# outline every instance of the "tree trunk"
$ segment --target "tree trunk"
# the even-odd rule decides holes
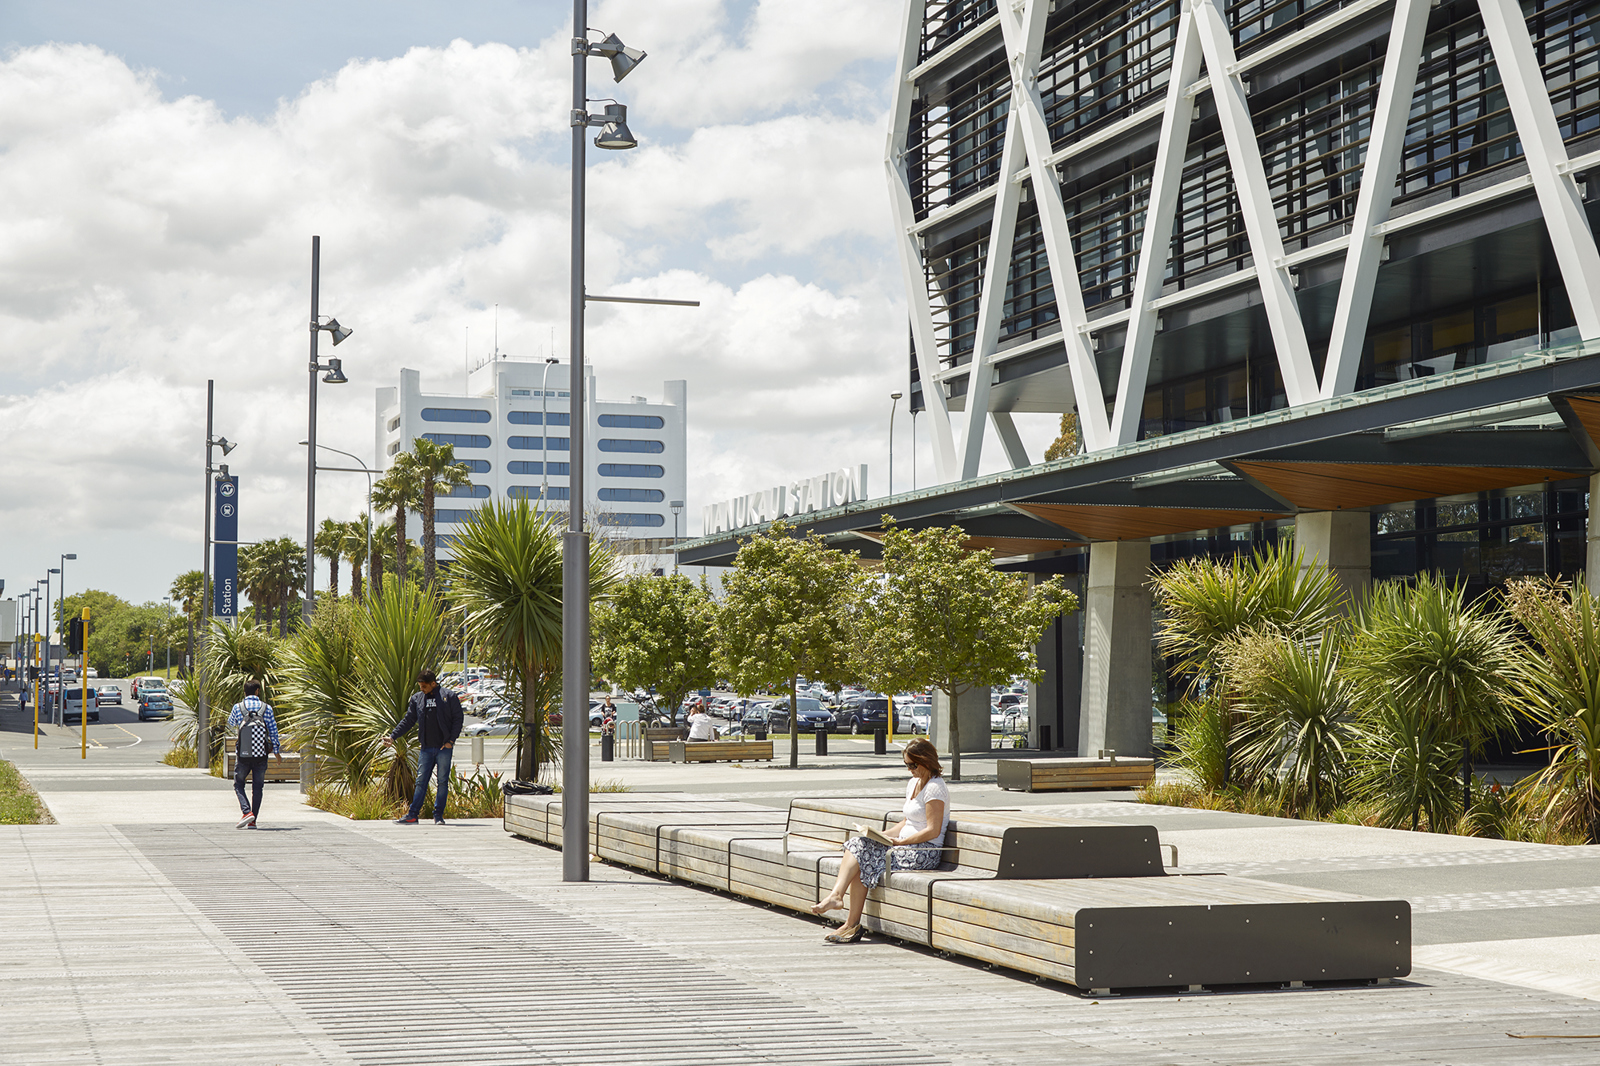
[[[948,727],[950,735],[952,762],[952,766],[950,780],[957,781],[961,780],[959,716],[959,707],[958,696],[954,691],[946,690],[950,713]]]
[[[374,551],[369,559],[370,586],[376,595],[382,593],[383,586],[382,575],[382,562],[380,553]]]
[[[350,576],[351,580],[352,598],[358,601],[362,598],[360,569],[359,565],[354,558],[352,558]]]
[[[398,584],[403,585],[407,568],[406,550],[407,546],[406,520],[407,512],[405,507],[401,506],[396,508],[396,579]]]
[[[798,718],[797,695],[797,675],[791,675],[789,690],[791,698],[789,707],[790,727],[790,768],[798,769]]]
[[[431,486],[426,486],[423,499],[423,531],[424,575],[425,585],[432,589],[434,582],[436,560],[436,550],[435,517],[436,503]]]
[[[339,583],[338,556],[329,557],[329,583],[328,590],[331,597],[336,600],[339,594]]]

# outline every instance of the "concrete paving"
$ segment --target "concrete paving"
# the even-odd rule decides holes
[[[0,828],[0,913],[7,928],[0,963],[0,1062],[548,1062],[1327,1062],[1591,1062],[1600,1041],[1571,1038],[1600,1032],[1600,849],[1550,847],[1137,805],[1127,793],[1019,795],[995,787],[992,757],[964,757],[964,781],[951,785],[953,808],[1013,807],[1157,826],[1186,867],[1412,900],[1415,914],[1415,974],[1395,987],[1089,1000],[1071,990],[884,942],[840,950],[822,946],[817,922],[599,863],[587,884],[563,884],[560,853],[508,837],[495,821],[412,827],[353,822],[304,806],[295,785],[269,785],[261,832],[238,832],[231,782],[160,765],[167,725],[110,720],[89,727],[98,744],[80,759],[76,731],[47,731],[36,751],[8,693],[0,697],[0,756],[19,765],[61,824]],[[802,743],[801,770],[790,770],[782,741],[774,764],[591,763],[591,778],[643,791],[737,798],[781,808],[797,795],[900,796],[905,779],[896,755],[873,757],[869,742],[835,737],[825,758]]]

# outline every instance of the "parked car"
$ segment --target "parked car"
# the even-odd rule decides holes
[[[913,732],[918,734],[927,735],[931,729],[932,703],[912,703],[907,706],[906,710],[913,723]],[[897,704],[897,721],[899,708]]]
[[[1020,693],[1012,691],[1003,693],[999,696],[996,706],[1001,710],[1005,710],[1020,704],[1025,706],[1027,701],[1026,693]]]
[[[138,717],[140,721],[150,718],[172,719],[174,713],[174,707],[171,698],[165,690],[146,689],[138,699]]]
[[[115,685],[103,685],[96,690],[97,704],[103,706],[110,704],[122,705],[122,690]]]
[[[803,732],[815,732],[818,728],[831,731],[835,725],[834,716],[823,708],[819,700],[809,697],[798,697],[798,729]],[[781,732],[789,730],[790,705],[788,699],[772,701],[767,710],[767,720],[770,731]]]
[[[463,734],[467,736],[494,736],[507,735],[515,732],[517,727],[517,716],[509,711],[501,711],[482,721],[473,723],[464,727]]]
[[[86,706],[89,721],[99,722],[99,717],[96,697],[91,695],[86,705],[84,701],[84,689],[80,686],[69,686],[65,691],[63,707],[63,721],[80,719],[84,713]]]
[[[1014,733],[1023,731],[1027,728],[1028,718],[1026,705],[991,710],[991,733]]]
[[[857,734],[870,733],[881,727],[887,727],[889,701],[887,697],[874,693],[863,695],[855,707],[847,707],[835,715],[839,728]],[[897,705],[895,716],[895,732],[911,732],[915,723],[903,706]]]

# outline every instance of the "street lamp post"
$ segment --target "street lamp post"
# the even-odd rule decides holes
[[[889,453],[888,476],[888,495],[893,496],[893,434],[894,416],[898,401],[902,396],[902,392],[896,391],[891,394],[892,405],[891,410],[891,416],[889,422]]]
[[[669,503],[674,519],[674,552],[674,575],[679,572],[678,556],[676,550],[676,543],[679,538],[679,518],[684,506],[684,501],[676,500]]]
[[[541,471],[542,477],[539,510],[548,512],[548,468],[549,464],[548,381],[548,374],[551,367],[557,363],[556,358],[547,358],[543,374],[541,393],[542,410],[541,423]],[[571,411],[570,392],[569,394],[569,412]]]
[[[212,524],[214,504],[213,495],[214,476],[228,477],[226,463],[219,468],[213,465],[213,448],[221,447],[224,459],[238,445],[214,434],[214,380],[208,379],[207,390],[203,506],[204,510],[204,525],[201,606],[201,628],[199,644],[191,670],[196,683],[196,747],[197,765],[202,768],[210,767],[210,740],[208,720],[208,704],[203,663],[204,648],[208,638],[213,603],[212,580]]]
[[[318,443],[317,448],[332,451],[347,457],[361,465],[353,468],[319,466],[315,469],[322,471],[357,472],[365,473],[368,477],[369,487],[367,497],[367,515],[368,521],[366,525],[367,556],[370,561],[372,549],[372,510],[373,476],[379,472],[365,465],[363,460],[351,453]],[[307,439],[297,442],[302,446],[309,446]],[[352,587],[352,594],[356,591]]]
[[[302,606],[302,618],[309,623],[313,612],[315,566],[315,495],[318,374],[323,373],[322,381],[331,384],[346,383],[340,359],[331,357],[326,363],[320,362],[318,347],[320,333],[325,330],[331,333],[335,348],[353,332],[331,317],[323,324],[319,311],[320,263],[320,235],[312,237],[312,253],[309,358],[308,369],[309,381],[307,487],[306,502],[306,562],[305,595]]]

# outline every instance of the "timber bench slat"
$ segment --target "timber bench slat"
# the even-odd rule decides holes
[[[874,932],[1091,989],[1390,978],[1410,973],[1410,907],[1404,900],[1370,900],[1335,892],[1234,877],[1167,875],[1155,828],[1051,818],[1018,811],[975,810],[949,821],[944,864],[931,871],[892,871],[868,896],[862,923]],[[600,857],[805,913],[832,883],[840,866],[842,843],[855,824],[887,827],[901,817],[898,797],[845,801],[795,799],[786,812],[757,805],[670,795],[591,795],[591,840]],[[560,796],[508,796],[504,824],[511,833],[560,845]]]
[[[1154,782],[1154,760],[1147,758],[1073,758],[1027,759],[1004,758],[997,760],[997,784],[1001,789],[1031,792],[1082,789],[1127,789],[1145,787]]]
[[[666,742],[667,761],[678,763],[722,761],[771,761],[775,755],[773,741],[689,741],[673,740]]]
[[[269,756],[264,776],[265,782],[297,782],[301,780],[300,754],[296,752],[285,752],[280,755]],[[228,750],[225,754],[225,776],[231,779],[234,775],[237,763],[236,751]]]

